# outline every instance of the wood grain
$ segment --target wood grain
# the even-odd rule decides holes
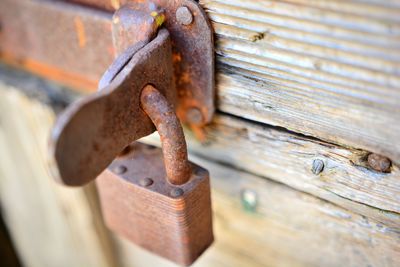
[[[236,0],[230,1],[204,0],[200,2],[211,17],[216,34],[216,52],[219,65],[217,83],[219,110],[245,118],[285,128],[332,142],[364,149],[387,155],[395,161],[400,163],[400,127],[398,123],[400,119],[400,59],[399,55],[400,37],[399,5],[392,2],[369,3],[357,1],[305,1],[301,0],[285,1],[250,1]]]
[[[327,200],[353,211],[400,229],[400,172],[398,166],[393,166],[390,174],[380,173],[369,169],[366,161],[367,151],[346,148],[272,127],[265,126],[220,114],[215,117],[214,123],[205,128],[205,142],[201,143],[188,130],[186,134],[189,150],[212,160],[235,167],[260,176],[269,178],[294,188],[311,194]],[[324,164],[324,170],[318,175],[312,173],[312,166],[315,159],[323,160]],[[144,139],[152,144],[159,144],[159,138],[156,134]]]
[[[64,187],[55,183],[49,172],[47,145],[49,131],[54,122],[54,114],[51,108],[40,103],[29,99],[20,92],[0,83],[0,202],[4,218],[21,261],[24,266],[40,267],[45,266],[110,266],[114,265],[113,251],[108,240],[108,234],[99,218],[97,197],[93,194],[93,185],[80,189]]]
[[[400,257],[400,235],[398,229],[380,223],[373,219],[355,213],[319,199],[309,194],[300,192],[285,185],[198,157],[190,159],[211,171],[212,195],[216,242],[193,266],[336,266],[398,266]],[[115,235],[112,243],[101,235],[104,234],[93,189],[69,189],[54,183],[48,172],[46,158],[47,136],[55,116],[49,107],[27,97],[11,88],[2,86],[0,93],[0,140],[1,146],[0,175],[1,205],[18,252],[25,266],[171,266],[175,265],[143,250]],[[259,127],[258,132],[240,128],[235,131],[248,134],[255,141],[270,130]],[[247,207],[243,192],[254,194],[256,201],[252,210]],[[225,131],[231,135],[221,136],[235,142],[235,132]],[[272,142],[285,144],[285,138],[278,135]],[[209,155],[213,154],[215,144],[210,143]],[[237,120],[233,119],[227,123],[232,126]],[[310,142],[303,139],[304,147]],[[264,143],[260,142],[257,147],[262,148]],[[116,258],[110,260],[110,253]],[[292,138],[294,143],[301,141]],[[321,145],[312,144],[322,149]],[[222,120],[220,115],[217,121]]]
[[[201,0],[201,4],[211,19],[216,35],[218,109],[237,116],[281,127],[345,146],[359,148],[382,154],[400,164],[399,122],[400,118],[400,15],[400,5],[395,1],[350,1],[296,0],[278,1],[268,0],[256,1],[234,0],[230,1],[214,0]],[[2,15],[5,19],[1,45],[2,49],[1,58],[47,77],[92,90],[112,58],[112,44],[110,36],[111,13],[63,2],[21,1],[5,1]],[[86,30],[86,49],[80,49],[73,21],[77,13],[81,18]],[[107,0],[77,0],[82,2],[111,10],[118,6]],[[27,27],[32,34],[27,34],[13,30],[19,26],[9,9],[21,11],[22,28]],[[62,28],[53,26],[55,18],[63,17]],[[36,16],[37,12],[47,17]]]
[[[396,266],[400,263],[400,237],[399,232],[368,218],[354,213],[304,193],[299,192],[284,185],[224,166],[214,162],[193,156],[191,160],[208,169],[211,174],[213,211],[214,215],[214,229],[216,237],[216,241],[192,267],[213,266],[225,267],[238,266],[258,267],[265,266]],[[121,238],[115,236],[122,267],[146,266],[174,267],[175,265],[145,251]],[[253,212],[244,208],[243,191],[253,192],[258,200]]]

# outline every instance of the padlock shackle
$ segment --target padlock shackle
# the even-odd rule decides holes
[[[141,93],[141,106],[144,111],[149,117],[155,126],[160,136],[168,182],[175,185],[180,185],[185,183],[189,180],[191,173],[191,168],[188,160],[187,147],[182,127],[173,107],[161,93],[156,88],[151,85],[146,85]]]

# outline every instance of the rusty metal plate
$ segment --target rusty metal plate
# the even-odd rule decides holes
[[[107,226],[114,231],[141,246],[181,265],[191,265],[213,241],[212,219],[209,176],[208,171],[190,162],[193,171],[188,182],[179,186],[175,186],[167,182],[161,149],[141,144],[136,142],[130,146],[130,150],[124,155],[114,160],[112,164],[100,175],[96,181],[99,193],[102,210]]]
[[[152,0],[147,2],[151,5],[153,3],[164,9],[166,18],[165,26],[170,32],[173,45],[174,65],[176,82],[176,86],[178,91],[178,105],[177,109],[178,117],[184,122],[194,125],[203,125],[211,121],[213,115],[215,110],[214,73],[214,64],[213,35],[211,26],[205,13],[197,2],[189,0]],[[122,0],[118,1],[98,0],[69,0],[72,2],[76,2],[98,7],[107,10],[115,10],[127,3],[142,3],[145,1],[139,0]]]
[[[169,100],[173,101],[175,92],[173,79],[171,45],[168,31],[163,29],[158,32],[158,37],[142,48],[143,44],[139,43],[130,50],[126,50],[130,55],[120,55],[124,59],[135,53],[120,73],[103,89],[73,104],[59,117],[53,130],[51,147],[58,169],[56,176],[65,184],[75,186],[84,184],[96,178],[128,144],[140,138],[150,134],[155,130],[153,123],[140,107],[140,95],[144,87],[149,83],[155,86]]]
[[[112,38],[112,13],[104,10],[113,11],[128,1],[116,1],[117,5],[112,5],[113,1],[104,1],[90,0],[74,1],[89,5],[96,6],[96,9],[81,5],[58,1],[18,0],[1,0],[0,5],[0,58],[4,61],[20,66],[40,75],[86,90],[94,91],[102,73],[112,61],[115,54]],[[202,9],[196,2],[187,0],[172,1],[162,0],[153,0],[155,4],[165,9],[165,27],[170,31],[173,48],[173,54],[175,77],[179,100],[177,114],[181,121],[196,125],[202,125],[210,121],[214,112],[214,64],[213,35],[208,19]],[[182,7],[188,8],[192,17],[187,12],[177,11]],[[135,0],[139,3],[143,1]]]

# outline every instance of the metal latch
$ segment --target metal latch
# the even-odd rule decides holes
[[[79,186],[97,179],[104,217],[108,227],[150,250],[183,265],[191,264],[213,241],[209,179],[208,171],[188,161],[185,140],[179,120],[198,128],[209,122],[214,112],[214,67],[212,33],[207,17],[198,4],[189,0],[144,2],[136,0],[120,8],[113,16],[113,40],[118,56],[105,73],[99,83],[99,91],[73,104],[59,117],[53,130],[51,146],[57,168],[57,178],[66,185]],[[160,133],[162,149],[149,149],[145,146],[133,142],[156,131]]]

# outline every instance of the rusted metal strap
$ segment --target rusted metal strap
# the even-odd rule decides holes
[[[0,22],[1,26],[0,39],[0,56],[1,60],[8,62],[50,79],[58,81],[84,90],[95,91],[97,87],[97,82],[108,65],[112,63],[115,55],[112,39],[112,13],[93,9],[69,3],[50,1],[1,0],[0,5]]]
[[[114,46],[112,29],[118,21],[112,19],[112,11],[126,1],[120,1],[118,5],[112,5],[112,10],[107,2],[93,1],[80,1],[84,4],[95,6],[95,8],[68,2],[45,0],[1,0],[0,5],[0,60],[16,65],[42,76],[87,91],[95,91],[97,83],[106,67],[112,63],[116,53]],[[172,41],[173,64],[176,87],[178,93],[177,114],[182,121],[194,125],[200,126],[210,121],[214,112],[214,62],[213,39],[211,27],[205,14],[195,1],[188,0],[170,1],[164,0],[153,0],[143,3],[161,6],[165,11],[166,20],[163,25],[170,33]],[[109,11],[100,10],[98,7],[108,9]],[[141,4],[139,0],[133,1]]]

